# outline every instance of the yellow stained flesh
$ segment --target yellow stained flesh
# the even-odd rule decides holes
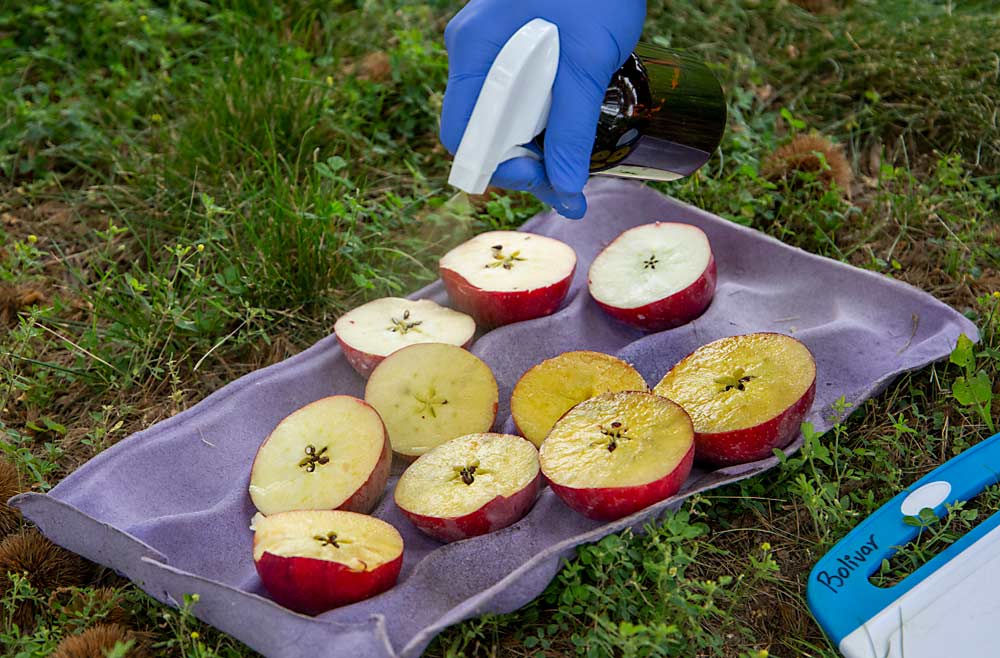
[[[374,517],[350,512],[332,511],[292,511],[256,519],[255,525],[254,559],[258,561],[265,552],[284,557],[305,557],[340,563],[356,571],[370,571],[397,558],[403,550],[403,540],[399,533],[392,525]],[[316,536],[327,537],[331,532],[335,533],[338,546],[319,541]]]
[[[297,509],[333,509],[344,503],[368,478],[383,452],[385,435],[382,423],[376,411],[359,400],[345,396],[336,396],[314,402],[294,412],[280,422],[261,447],[253,465],[249,492],[256,507],[265,514]],[[305,447],[310,444],[317,453],[326,447],[325,457],[330,460],[325,464],[316,464],[312,473],[299,464],[307,457]]]
[[[390,356],[373,372],[366,389],[366,399],[380,414],[387,427],[393,450],[401,454],[415,456],[420,455],[448,440],[468,434],[487,431],[492,427],[498,395],[497,383],[487,365],[466,350],[454,346],[439,344],[423,344],[407,348]]]
[[[582,401],[603,393],[634,390],[644,391],[649,389],[641,375],[630,365],[621,360],[606,354],[587,351],[576,351],[562,354],[542,362],[527,372],[517,384],[512,396],[512,412],[515,422],[526,438],[539,446],[556,421],[572,407]]]
[[[395,499],[401,507],[416,514],[446,518],[459,517],[476,511],[498,496],[510,496],[522,490],[535,479],[539,471],[537,448],[523,438],[510,435],[484,433],[462,437],[446,442],[417,459],[401,476],[395,492]],[[470,485],[464,482],[458,470],[476,464]]]
[[[808,349],[798,340],[779,334],[751,334],[721,339],[700,348],[684,359],[668,373],[655,388],[654,392],[677,402],[691,415],[696,431],[703,433],[738,430],[756,426],[776,416],[800,399],[815,380],[815,363]],[[735,387],[724,390],[737,374],[751,377],[742,391]]]
[[[668,400],[649,393],[622,392],[602,395],[580,403],[555,425],[543,443],[540,452],[541,468],[546,477],[560,485],[579,488],[630,487],[650,483],[662,478],[674,470],[693,445],[693,430],[690,420],[682,409]],[[615,439],[616,447],[612,452],[607,449],[611,438],[606,433],[621,429],[625,438]],[[620,428],[612,428],[615,422],[621,423]]]

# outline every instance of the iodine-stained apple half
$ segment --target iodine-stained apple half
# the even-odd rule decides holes
[[[521,437],[507,434],[479,433],[453,439],[424,454],[409,466],[400,478],[394,494],[396,504],[418,529],[443,542],[455,541],[489,533],[511,525],[522,518],[531,508],[538,494],[541,480],[537,450],[533,444]]]
[[[572,509],[592,519],[613,520],[629,515],[677,493],[691,471],[694,453],[694,434],[691,420],[681,407],[668,399],[646,392],[619,392],[600,395],[576,405],[557,422],[543,443],[539,453],[541,470],[553,491]]]
[[[334,331],[348,361],[361,376],[368,377],[375,366],[390,354],[408,345],[431,342],[445,343],[465,347],[471,344],[476,328],[475,323],[471,316],[442,306],[431,300],[415,300],[393,297],[388,297],[375,300],[352,310],[339,318],[334,327]]]
[[[681,223],[658,222],[633,228],[624,232],[598,254],[591,265],[588,276],[589,291],[596,303],[613,318],[643,331],[659,331],[683,325],[700,316],[710,304],[716,288],[717,268],[708,238],[702,230],[695,226]]]
[[[481,234],[449,251],[439,262],[439,273],[452,302],[457,308],[470,314],[481,327],[490,328],[549,315],[557,310],[568,292],[576,265],[576,253],[569,245],[549,237],[518,231],[494,231]]]
[[[778,333],[755,333],[724,338],[705,345],[683,359],[665,375],[653,391],[680,404],[692,417],[696,434],[696,459],[708,464],[729,465],[754,461],[771,456],[774,448],[783,448],[799,433],[801,424],[815,398],[816,367],[814,359],[807,347],[796,339]]]
[[[300,511],[285,512],[256,519],[253,555],[256,569],[264,586],[277,603],[298,612],[314,615],[336,607],[356,602],[386,591],[396,583],[402,566],[404,546],[402,537],[392,525],[374,517],[346,511]]]
[[[451,439],[468,434],[490,431],[495,420],[498,403],[498,385],[489,367],[475,355],[457,346],[437,343],[424,343],[406,347],[392,354],[380,363],[371,374],[365,390],[365,399],[378,411],[386,425],[393,451],[405,458],[412,459]]]
[[[392,454],[388,434],[380,416],[372,406],[352,396],[338,395],[320,399],[301,408],[280,421],[259,448],[251,469],[249,492],[254,505],[264,515],[293,510],[345,510],[366,513],[372,510],[381,498],[390,473]]]
[[[607,354],[591,351],[570,351],[546,360],[529,369],[519,380],[513,389],[511,401],[512,415],[519,432],[537,446],[541,446],[542,442],[557,420],[576,404],[602,393],[625,391],[648,391],[648,385],[636,369],[622,360]]]

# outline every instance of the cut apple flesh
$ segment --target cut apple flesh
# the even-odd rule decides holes
[[[646,391],[648,387],[644,379],[631,365],[610,355],[591,351],[575,351],[564,353],[544,361],[527,371],[516,384],[512,393],[511,410],[515,423],[524,436],[536,445],[540,445],[557,420],[576,404],[603,393],[623,391]]]
[[[418,343],[437,342],[463,346],[470,342],[475,332],[475,324],[472,318],[465,314],[442,306],[430,300],[414,300],[390,297],[375,300],[353,310],[341,317],[335,325],[334,330],[339,339],[354,349],[369,355],[385,357],[403,347]]]
[[[254,559],[258,562],[265,552],[278,557],[295,557],[308,558],[341,564],[353,571],[371,571],[398,558],[403,550],[403,539],[393,526],[377,518],[357,513],[340,511],[292,511],[258,519],[255,524]]]
[[[536,448],[523,438],[512,435],[481,433],[450,440],[422,456],[409,466],[400,479],[395,492],[395,500],[400,507],[415,514],[446,518],[464,516],[480,509],[498,497],[512,496],[531,484],[539,474],[538,454]]]
[[[798,340],[777,333],[759,333],[721,339],[700,348],[684,359],[668,372],[653,391],[678,403],[691,415],[697,433],[727,432],[756,427],[774,418],[800,401],[814,385],[816,376],[815,362],[809,350]]]
[[[488,366],[476,356],[456,346],[436,343],[425,343],[404,348],[387,357],[372,373],[365,390],[365,398],[380,414],[386,425],[393,450],[403,456],[416,457],[451,439],[468,434],[488,431],[495,421],[498,399],[498,385]]]
[[[656,223],[637,227],[624,232],[595,258],[589,272],[589,290],[596,301],[623,309],[636,308],[667,298],[686,289],[704,275],[712,259],[710,244],[704,232],[694,226],[677,223]]]
[[[481,234],[448,252],[440,261],[440,267],[455,272],[476,288],[486,291],[508,292],[534,290],[562,281],[572,274],[576,263],[575,251],[564,243],[544,236],[518,231],[494,231]]]
[[[367,484],[375,484],[371,502],[377,500],[388,476],[391,454],[388,450],[386,430],[378,414],[373,407],[361,400],[348,396],[331,396],[312,403],[292,413],[278,424],[258,450],[251,472],[249,493],[257,509],[265,515],[291,510],[333,510],[343,505]],[[370,478],[382,481],[370,483]]]
[[[693,430],[690,418],[676,403],[651,393],[621,392],[601,395],[578,404],[556,423],[542,445],[540,452],[541,470],[551,484],[580,489],[639,487],[659,480],[673,473],[691,453],[693,445]]]
[[[480,327],[489,329],[499,326],[546,316],[558,310],[569,291],[576,265],[575,250],[560,241],[531,233],[508,231],[495,231],[482,234],[448,252],[438,263],[441,279],[454,306],[472,315]]]
[[[401,570],[404,549],[402,537],[393,526],[376,518],[351,512],[337,511],[290,511],[256,519],[253,556],[256,569],[264,586],[276,602],[291,609],[308,614],[317,614],[335,607],[360,601],[390,589],[396,582]]]

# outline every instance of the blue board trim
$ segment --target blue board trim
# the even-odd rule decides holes
[[[807,602],[813,614],[828,637],[838,646],[843,639],[891,604],[918,585],[930,575],[1000,524],[1000,512],[994,514],[895,586],[883,588],[871,584],[868,579],[879,567],[883,559],[891,557],[898,548],[917,537],[918,528],[903,523],[902,502],[914,491],[927,484],[943,481],[952,485],[946,500],[933,509],[940,516],[946,513],[946,506],[971,499],[984,489],[1000,481],[1000,432],[957,456],[915,482],[889,501],[857,526],[820,559],[810,574],[807,586]]]

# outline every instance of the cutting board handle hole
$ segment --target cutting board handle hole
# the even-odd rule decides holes
[[[890,587],[901,582],[918,569],[950,546],[1000,509],[1000,483],[985,489],[973,498],[945,506],[946,512],[939,516],[931,509],[925,508],[913,516],[904,517],[904,522],[917,528],[918,535],[905,545],[896,548],[895,552],[881,563],[869,580],[876,587]]]

